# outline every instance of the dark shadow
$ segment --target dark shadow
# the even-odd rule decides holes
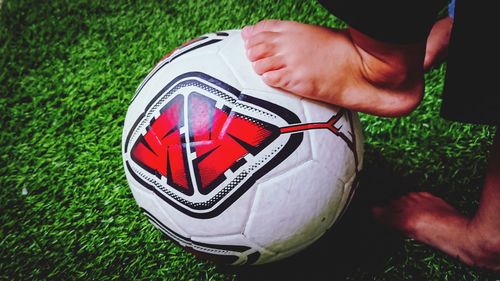
[[[378,224],[371,215],[371,207],[385,204],[415,188],[410,179],[404,179],[389,167],[388,163],[376,155],[370,155],[371,163],[367,163],[363,172],[360,176],[359,186],[351,203],[343,217],[319,240],[305,250],[287,259],[267,265],[238,267],[220,266],[219,270],[237,275],[237,280],[342,280],[358,271],[368,274],[376,274],[382,271],[387,260],[397,252],[402,246],[402,239],[400,235]]]

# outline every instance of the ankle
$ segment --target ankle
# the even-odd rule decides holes
[[[462,252],[464,261],[468,264],[475,266],[498,270],[500,269],[500,234],[489,231],[477,226],[474,220],[471,220],[467,226]]]
[[[362,66],[361,71],[366,80],[377,86],[382,88],[395,89],[409,88],[419,82],[423,72],[422,64],[425,53],[425,43],[406,45],[390,44],[375,40],[351,28],[349,32],[355,47],[361,59]]]
[[[388,44],[374,40],[353,29],[350,29],[350,35],[355,49],[359,58],[359,71],[362,79],[376,91],[383,93],[380,97],[386,97],[379,102],[385,104],[389,111],[385,112],[385,116],[404,116],[409,114],[419,105],[423,95],[424,84],[423,77],[423,57],[425,53],[425,44],[403,45]]]

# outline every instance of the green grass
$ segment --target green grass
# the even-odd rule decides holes
[[[336,26],[341,25],[314,1],[237,1],[88,1],[84,0],[48,1],[4,0],[0,13],[0,280],[53,279],[140,279],[213,280],[230,279],[271,280],[314,277],[318,280],[329,278],[356,280],[368,279],[383,280],[476,280],[495,279],[492,274],[469,267],[420,243],[400,237],[379,227],[370,220],[366,207],[372,195],[383,201],[386,187],[400,188],[399,193],[410,190],[427,190],[444,197],[465,214],[472,214],[477,206],[486,159],[493,133],[492,127],[467,125],[444,121],[438,114],[445,67],[440,67],[427,74],[426,96],[421,106],[407,118],[386,119],[362,115],[366,144],[366,171],[371,180],[362,181],[358,197],[340,227],[303,253],[279,264],[241,269],[227,268],[200,261],[165,239],[140,212],[127,185],[122,166],[120,148],[122,125],[128,104],[137,86],[150,69],[164,54],[184,41],[207,32],[235,28],[266,18],[292,19],[304,22]]]

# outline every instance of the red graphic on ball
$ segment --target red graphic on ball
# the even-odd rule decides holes
[[[191,93],[188,100],[189,104],[188,116],[189,124],[190,151],[195,153],[196,157],[193,161],[193,166],[200,193],[207,194],[225,179],[224,173],[229,169],[238,165],[243,157],[249,153],[255,155],[279,135],[279,129],[272,125],[232,111],[226,107],[220,109],[216,107],[216,101],[199,94]],[[131,151],[133,157],[145,166],[167,178],[169,184],[185,194],[192,194],[192,186],[187,162],[187,147],[181,138],[180,129],[183,125],[183,96],[176,96],[165,108],[161,115],[150,126],[148,131],[137,143]]]
[[[195,153],[195,157],[192,162],[199,193],[208,194],[226,179],[224,173],[230,169],[234,170],[243,163],[244,157],[248,154],[256,155],[281,134],[293,133],[313,129],[327,129],[350,142],[347,136],[343,135],[335,125],[342,116],[342,112],[334,116],[328,122],[299,124],[279,128],[273,125],[233,111],[227,107],[217,108],[215,100],[197,93],[193,93],[188,96],[189,109],[187,113],[187,119],[189,123],[189,145],[185,145],[179,129],[184,126],[184,100],[182,96],[178,96],[168,103],[158,118],[151,123],[146,134],[138,140],[131,152],[132,157],[158,175],[166,177],[169,185],[186,194],[193,194],[193,187],[188,165],[188,153]]]
[[[241,92],[237,89],[215,78],[200,72],[189,72],[179,76],[170,82],[149,102],[144,111],[136,120],[125,140],[124,151],[131,159],[125,161],[126,168],[137,183],[153,192],[160,198],[178,210],[193,217],[208,218],[216,216],[222,212],[246,192],[258,180],[285,160],[300,146],[305,131],[319,129],[328,130],[344,141],[353,153],[357,168],[357,157],[351,112],[341,109],[326,122],[310,123],[301,123],[299,117],[291,111],[279,105]],[[351,127],[342,131],[342,123]]]

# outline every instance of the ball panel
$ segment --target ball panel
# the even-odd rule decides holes
[[[328,166],[318,165],[316,161],[310,161],[258,186],[255,201],[245,229],[245,235],[252,241],[266,248],[276,252],[284,252],[308,242],[311,237],[315,237],[324,232],[330,219],[337,211],[343,189],[343,183],[334,177],[310,177],[311,170],[320,175],[329,175]]]
[[[265,174],[258,182],[259,183],[264,182],[288,170],[312,159],[311,142],[307,133],[299,133],[303,137],[299,147],[280,164]],[[248,89],[242,89],[242,94],[254,96],[264,100],[269,100],[274,103],[290,110],[299,118],[298,122],[302,123],[306,118],[304,114],[301,102],[297,97],[285,94],[274,89],[271,91],[259,91]],[[285,122],[278,123],[280,127],[285,127],[290,125],[289,123]],[[286,138],[291,134],[282,134],[279,138]]]
[[[135,180],[132,178],[128,178],[130,187],[135,200],[140,207],[144,210],[150,214],[173,232],[181,236],[185,237],[189,237],[189,234],[171,219],[167,213],[163,211],[163,203],[158,201],[157,196],[149,190],[142,187],[137,183],[134,183]],[[159,228],[158,224],[154,225]]]
[[[357,186],[357,180],[358,174],[353,174],[345,183],[343,186],[343,191],[342,196],[339,202],[339,204],[340,208],[338,208],[336,213],[331,219],[328,223],[328,228],[330,228],[333,224],[339,220],[345,211],[346,211],[349,204],[355,193]]]
[[[256,74],[253,70],[251,63],[247,58],[245,52],[244,43],[241,37],[241,33],[239,30],[233,32],[223,47],[219,50],[218,54],[228,66],[234,74],[239,83],[242,87],[244,89],[268,92],[276,92],[276,90],[263,82],[260,76]]]
[[[209,33],[193,39],[186,42],[181,45],[165,55],[153,68],[142,82],[137,89],[135,94],[132,100],[134,100],[139,92],[141,92],[146,83],[148,83],[151,78],[156,75],[157,71],[165,67],[171,68],[169,64],[171,64],[174,60],[178,60],[182,57],[186,57],[187,54],[191,55],[196,53],[205,52],[210,56],[210,52],[217,52],[224,44],[229,36],[231,32],[217,32],[215,33]]]
[[[167,204],[167,203],[162,204],[162,206],[172,219],[185,229],[187,233],[189,233],[194,236],[206,236],[225,235],[241,233],[246,222],[253,200],[255,189],[251,188],[246,192],[234,203],[226,209],[219,215],[215,217],[202,219],[191,217]]]
[[[240,89],[240,86],[232,73],[229,69],[215,53],[217,49],[213,50],[205,50],[202,48],[184,56],[178,58],[157,71],[143,86],[140,92],[137,93],[136,97],[130,104],[125,121],[124,128],[131,128],[136,119],[144,112],[151,100],[154,100],[157,95],[167,91],[169,83],[173,81],[180,76],[186,73],[199,72],[208,73],[212,76],[225,82],[225,83]]]
[[[202,237],[188,237],[176,232],[171,228],[165,224],[165,220],[159,218],[148,210],[143,209],[145,215],[147,216],[151,223],[171,239],[186,250],[201,258],[228,264],[254,263],[259,259],[261,251],[254,247],[245,245],[247,241],[242,235],[232,236],[229,239],[223,236],[219,236],[214,239]]]
[[[226,255],[236,257],[232,263],[233,265],[252,264],[257,264],[262,262],[261,257],[265,257],[270,255],[274,255],[274,253],[268,251],[251,242],[243,234],[235,234],[237,235],[202,237],[192,237],[192,241],[196,241],[197,246],[193,249],[218,255]]]
[[[352,175],[356,173],[355,164],[354,153],[348,146],[346,142],[339,137],[326,130],[312,130],[307,133],[311,141],[312,157],[319,165],[327,166],[328,174],[322,175],[315,173],[317,177],[326,176],[338,179],[344,181],[348,180]]]
[[[313,158],[323,163],[324,161],[343,166],[343,168],[335,169],[335,173],[330,176],[338,177],[343,181],[348,181],[355,174],[360,171],[362,166],[363,144],[362,145],[363,138],[360,129],[359,118],[355,112],[349,111],[333,106],[309,100],[303,100],[304,114],[308,122],[324,122],[332,117],[332,110],[335,115],[342,116],[335,122],[334,126],[338,133],[333,134],[327,130],[312,130],[307,132],[311,137],[311,143]],[[354,164],[358,161],[358,167]]]
[[[318,236],[312,237],[303,243],[294,248],[290,249],[286,251],[277,253],[270,257],[266,259],[264,263],[268,263],[278,261],[291,256],[300,252],[308,247],[319,239],[326,231],[325,229],[325,231],[317,234],[317,235]]]
[[[308,99],[300,98],[301,106],[303,110],[305,118],[304,121],[312,123],[315,122],[324,122],[330,119],[333,115],[337,114],[340,110],[340,108],[336,106],[327,104],[312,100]]]

